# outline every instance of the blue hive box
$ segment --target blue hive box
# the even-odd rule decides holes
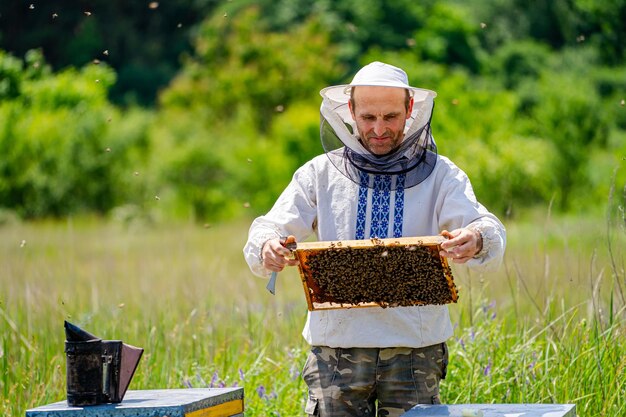
[[[67,401],[62,401],[27,410],[26,417],[160,417],[243,417],[244,406],[243,397],[243,388],[193,388],[189,389],[129,390],[121,403],[78,407],[68,406]]]
[[[523,417],[576,417],[575,404],[457,404],[455,405],[418,405],[413,408],[402,415],[402,417]]]

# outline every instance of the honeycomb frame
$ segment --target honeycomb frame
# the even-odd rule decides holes
[[[335,309],[374,307],[388,307],[456,303],[458,299],[458,294],[451,269],[446,258],[439,255],[442,242],[447,239],[442,236],[412,237],[360,240],[324,241],[299,243],[293,253],[299,261],[298,267],[309,311]],[[362,263],[366,262],[369,266],[378,265],[384,269],[384,274],[377,270],[371,273],[366,284],[371,288],[381,285],[377,288],[389,287],[389,278],[403,273],[405,278],[400,283],[412,286],[409,295],[403,294],[401,298],[370,296],[361,294],[355,295],[343,293],[338,299],[333,293],[328,285],[336,279],[344,280],[339,288],[356,293],[363,289],[363,274],[359,272],[353,276],[335,276],[328,271],[342,264],[344,269],[356,269],[358,265],[351,266],[350,262],[356,258]],[[433,284],[430,289],[420,286],[419,279],[424,279]],[[332,258],[332,262],[328,260],[317,261],[325,256]],[[407,263],[411,263],[410,268],[407,274]]]

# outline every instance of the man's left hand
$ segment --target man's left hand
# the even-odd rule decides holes
[[[441,232],[441,235],[449,239],[441,243],[441,248],[440,255],[449,258],[451,258],[454,263],[464,263],[475,257],[482,249],[482,236],[478,231],[467,228],[459,228],[449,232],[445,230]]]

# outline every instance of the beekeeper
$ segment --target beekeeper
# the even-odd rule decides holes
[[[319,241],[325,241],[438,235],[444,232],[449,239],[442,243],[441,255],[475,269],[497,268],[503,257],[506,241],[505,228],[499,220],[477,201],[467,175],[446,157],[439,155],[431,131],[435,92],[409,86],[407,74],[402,69],[380,62],[372,62],[357,72],[350,84],[327,87],[321,91],[321,141],[326,153],[312,159],[297,170],[289,184],[267,214],[254,219],[243,253],[253,273],[265,277],[297,263],[280,241],[281,236],[293,235],[300,242],[314,233]],[[448,359],[446,340],[454,334],[446,305],[428,305],[387,308],[360,308],[310,311],[302,334],[312,348],[302,372],[309,391],[305,412],[312,416],[398,416],[417,404],[436,404],[440,402],[439,381],[445,378]]]

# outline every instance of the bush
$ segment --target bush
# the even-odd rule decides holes
[[[289,179],[296,160],[285,153],[285,145],[282,138],[273,134],[265,136],[257,133],[252,110],[241,105],[230,122],[222,124],[208,121],[200,117],[196,111],[179,111],[175,108],[163,109],[152,133],[152,142],[155,149],[149,168],[157,180],[160,195],[166,196],[166,201],[161,202],[173,209],[176,216],[189,216],[198,221],[234,218],[251,209],[257,214],[267,210]],[[297,131],[291,131],[287,134],[298,135]]]
[[[131,150],[145,142],[144,132],[136,131],[129,135],[123,132],[125,124],[119,122],[121,115],[107,100],[107,91],[115,80],[115,73],[105,65],[89,65],[81,69],[69,68],[55,74],[50,74],[41,55],[35,52],[27,55],[28,70],[20,72],[20,77],[14,77],[4,101],[0,105],[0,172],[0,199],[5,207],[14,210],[22,217],[62,216],[81,211],[104,213],[125,196],[127,190],[120,186],[121,172],[132,159]],[[0,67],[19,67],[16,60],[2,55]]]
[[[553,165],[553,171],[556,176],[559,195],[558,201],[561,208],[566,210],[569,206],[572,193],[585,190],[590,184],[586,169],[590,156],[594,148],[606,148],[610,130],[610,120],[606,112],[600,111],[601,103],[594,87],[588,80],[573,74],[546,73],[537,86],[541,99],[533,110],[527,127],[529,132],[553,143],[558,152]]]
[[[1,50],[0,51],[0,99],[4,100],[13,99],[19,95],[23,67],[22,62],[18,59]]]

